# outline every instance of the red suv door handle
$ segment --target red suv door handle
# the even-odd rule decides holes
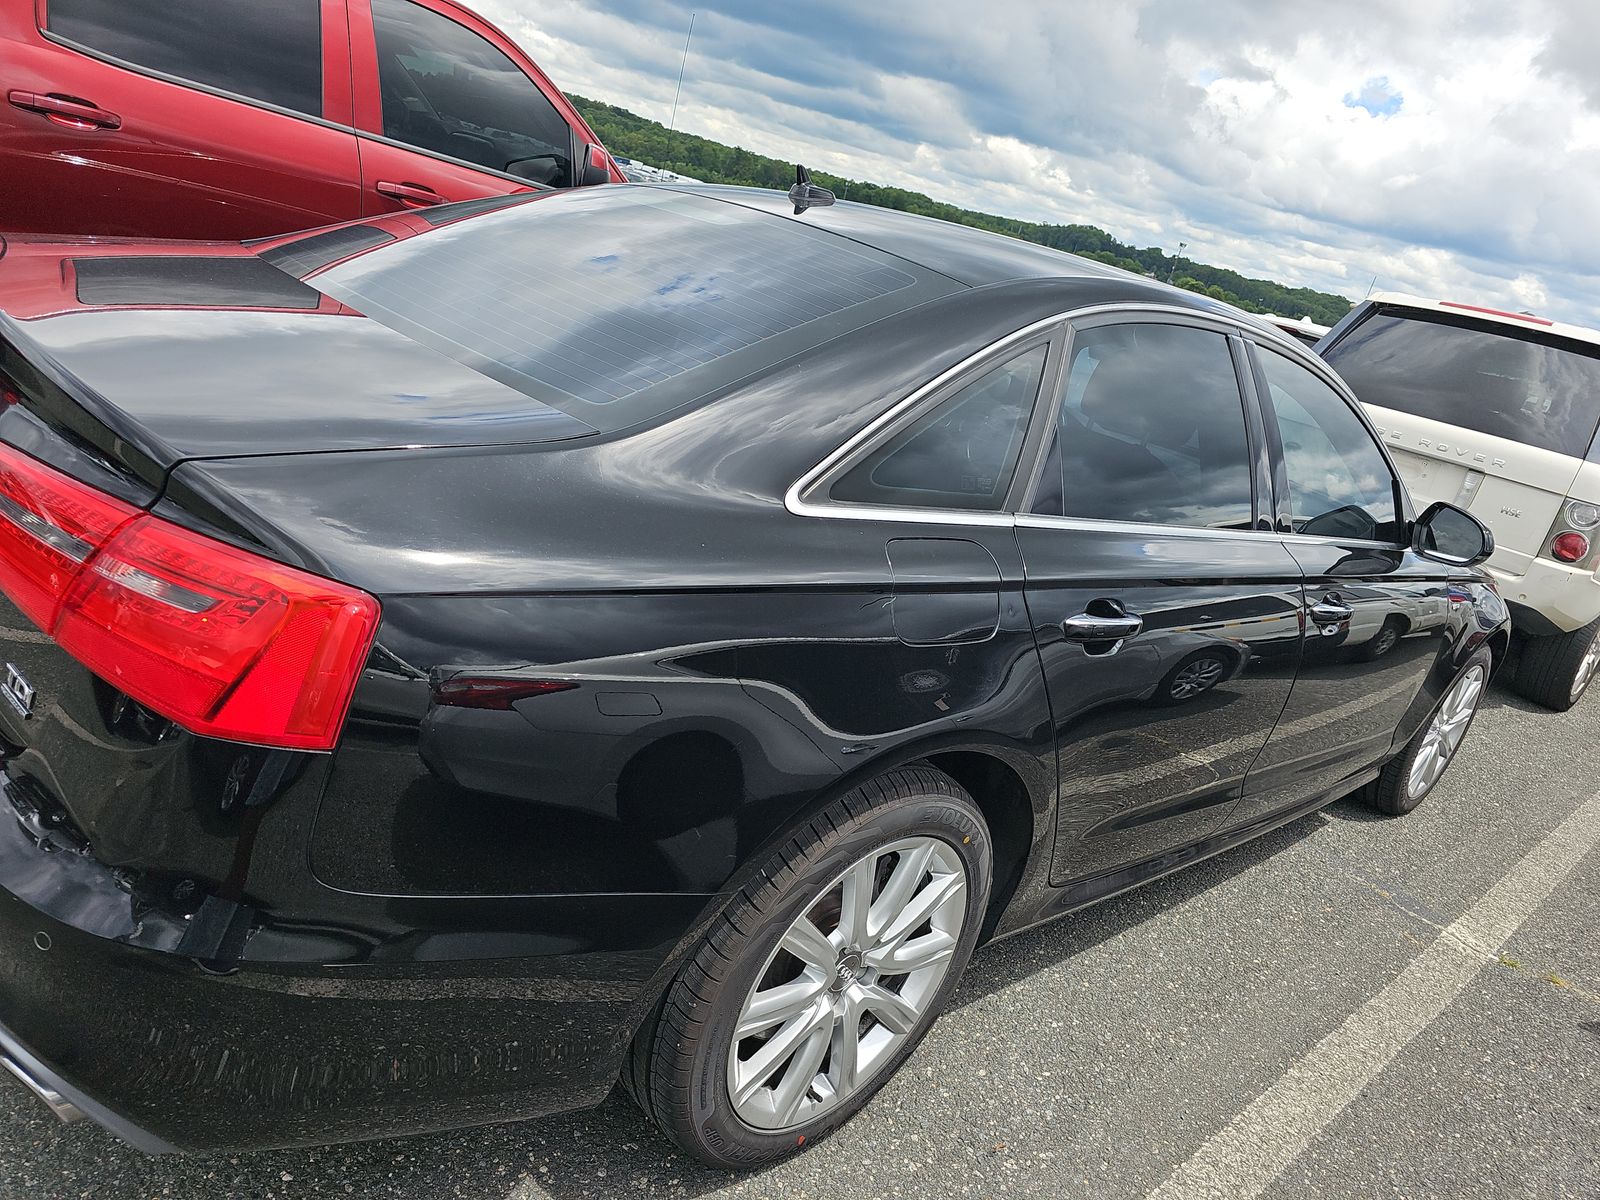
[[[399,200],[410,206],[429,206],[445,202],[445,198],[431,188],[413,183],[378,181],[374,186],[377,193]]]
[[[15,107],[40,113],[55,123],[71,128],[82,130],[98,128],[112,130],[119,128],[121,123],[118,115],[79,98],[56,94],[42,94],[21,90],[10,90],[8,100]]]

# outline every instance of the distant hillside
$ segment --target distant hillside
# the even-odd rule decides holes
[[[794,164],[667,128],[621,108],[573,95],[571,99],[611,152],[709,182],[786,189],[793,183]],[[1157,247],[1134,248],[1094,226],[1040,224],[970,210],[933,200],[922,193],[814,172],[814,181],[857,201],[939,218],[1013,236],[1165,279],[1175,260]],[[1269,312],[1331,325],[1348,313],[1351,301],[1338,295],[1247,277],[1231,270],[1197,263],[1186,257],[1178,261],[1172,283],[1255,312]]]

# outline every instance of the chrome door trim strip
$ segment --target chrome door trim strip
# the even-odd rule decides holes
[[[1033,322],[1001,338],[950,367],[897,402],[794,482],[784,494],[785,509],[797,516],[939,525],[1011,526],[1015,515],[1009,512],[972,511],[855,504],[805,499],[805,493],[846,459],[921,402],[975,366],[1015,344],[1052,327],[1081,319],[1103,315],[1132,314],[1179,317],[1231,333],[1250,328],[1224,315],[1177,305],[1122,301],[1091,305],[1064,311]],[[1114,523],[1090,522],[1093,528],[1107,527]],[[1148,526],[1139,528],[1167,530],[1177,527]]]

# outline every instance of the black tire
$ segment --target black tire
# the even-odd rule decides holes
[[[636,1036],[623,1075],[624,1086],[649,1119],[682,1149],[717,1167],[748,1170],[776,1161],[827,1134],[860,1109],[909,1056],[955,990],[978,937],[992,882],[992,853],[988,827],[970,796],[953,779],[929,767],[910,767],[888,773],[853,790],[795,829],[736,895],[668,989],[652,1017]],[[771,1132],[749,1125],[734,1112],[727,1084],[727,1066],[734,1025],[747,995],[793,920],[813,907],[840,874],[872,850],[913,835],[938,837],[958,853],[967,875],[965,915],[952,959],[919,1024],[860,1089],[808,1124]]]
[[[1517,693],[1537,704],[1557,712],[1567,711],[1581,698],[1594,676],[1593,671],[1576,686],[1589,651],[1600,635],[1600,618],[1588,625],[1567,634],[1527,638],[1523,643],[1512,685]]]
[[[1435,789],[1452,764],[1447,761],[1441,775],[1416,796],[1410,793],[1409,783],[1412,767],[1421,751],[1427,734],[1437,711],[1437,706],[1414,735],[1403,751],[1384,767],[1378,778],[1357,794],[1358,798],[1368,806],[1385,815],[1398,816],[1411,812]],[[1484,692],[1479,695],[1479,707],[1492,672],[1493,660],[1488,647],[1481,647],[1466,660],[1451,683],[1452,688],[1473,666],[1481,667],[1484,673]],[[1464,740],[1476,715],[1476,707],[1460,737]]]

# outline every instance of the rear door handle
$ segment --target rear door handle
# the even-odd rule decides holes
[[[1329,624],[1346,622],[1352,619],[1355,610],[1337,597],[1331,596],[1316,604],[1312,605],[1309,611],[1314,621],[1319,624]]]
[[[1310,606],[1308,610],[1312,622],[1324,636],[1335,636],[1348,627],[1355,614],[1353,608],[1347,604],[1336,594],[1331,593],[1320,601]]]
[[[377,181],[374,186],[377,193],[399,200],[406,204],[416,206],[430,206],[445,202],[445,198],[431,188],[424,185],[406,182]]]
[[[8,100],[14,107],[40,113],[59,125],[80,130],[95,129],[113,130],[120,127],[121,121],[118,115],[79,98],[56,94],[43,94],[17,89],[8,92]]]

